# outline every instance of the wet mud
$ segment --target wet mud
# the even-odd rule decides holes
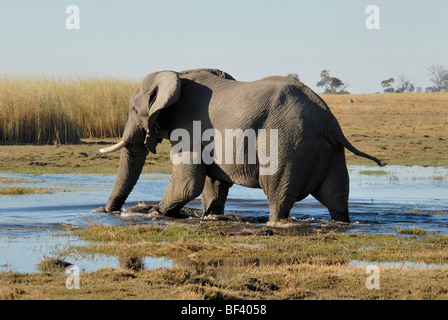
[[[253,234],[266,236],[277,235],[308,235],[332,232],[344,232],[353,228],[353,224],[328,220],[317,220],[313,218],[307,218],[301,219],[294,216],[288,219],[282,219],[278,221],[273,225],[267,226],[268,216],[245,216],[229,213],[222,215],[213,215],[203,216],[202,210],[185,206],[179,213],[174,216],[168,216],[158,213],[156,205],[143,203],[136,206],[123,210],[122,215],[140,217],[141,219],[150,220],[158,224],[175,225],[179,225],[188,226],[192,228],[207,228],[207,232],[213,232],[217,234],[225,236],[244,235],[249,235]],[[98,211],[104,211],[103,207]]]

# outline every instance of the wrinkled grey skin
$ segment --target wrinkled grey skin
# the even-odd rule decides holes
[[[129,116],[122,140],[129,144],[121,151],[118,175],[112,192],[106,206],[106,212],[119,211],[139,178],[148,152],[155,152],[156,145],[163,138],[168,138],[175,128],[186,128],[193,138],[192,121],[201,121],[202,131],[211,128],[224,132],[226,128],[256,129],[278,129],[278,171],[272,175],[259,175],[260,165],[256,164],[183,164],[173,165],[172,176],[158,208],[161,214],[173,215],[187,203],[201,195],[204,214],[223,214],[229,188],[234,184],[263,189],[268,201],[270,213],[269,222],[274,224],[280,219],[287,218],[294,203],[312,195],[327,207],[333,220],[350,222],[348,209],[349,179],[345,158],[345,148],[360,156],[368,158],[382,165],[380,160],[357,150],[345,138],[337,121],[324,101],[303,83],[284,77],[274,76],[251,82],[238,82],[225,72],[211,69],[197,69],[178,73],[170,71],[152,73],[146,76],[131,98]]]

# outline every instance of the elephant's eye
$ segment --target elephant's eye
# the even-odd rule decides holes
[[[137,109],[132,105],[131,105],[129,109],[129,113],[138,113]]]

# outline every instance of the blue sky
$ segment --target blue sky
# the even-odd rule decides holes
[[[380,81],[392,77],[406,76],[417,86],[424,88],[431,85],[427,68],[434,64],[448,65],[448,1],[444,0],[386,0],[290,1],[237,0],[215,1],[209,0],[119,1],[93,0],[13,1],[0,0],[0,74],[72,76],[79,75],[140,79],[147,73],[167,69],[177,71],[201,67],[210,67],[222,69],[242,81],[249,81],[272,75],[299,74],[301,80],[315,91],[321,92],[315,85],[323,68],[350,84],[349,91],[353,93],[367,93],[381,91]],[[365,27],[366,7],[372,3],[380,8],[380,30],[369,30]],[[64,24],[68,15],[64,11],[71,4],[80,8],[80,30],[68,30]]]

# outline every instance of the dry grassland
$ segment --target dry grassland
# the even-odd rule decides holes
[[[376,94],[354,95],[321,95],[328,104],[338,120],[347,138],[359,149],[382,159],[389,164],[408,165],[441,166],[448,166],[448,93],[431,94],[425,93],[420,94],[414,93],[404,94]],[[361,159],[347,152],[348,163],[369,163],[370,161]],[[353,99],[354,103],[348,103],[349,97]]]
[[[75,78],[63,81],[51,78],[41,78],[37,79],[14,77],[8,78],[2,77],[0,81],[0,143],[8,145],[15,144],[52,144],[79,143],[81,139],[103,139],[120,137],[127,119],[129,99],[139,82],[130,80]],[[347,138],[359,149],[376,156],[390,164],[444,166],[448,166],[448,93],[397,93],[391,94],[331,95],[321,95],[337,118]],[[77,146],[80,153],[92,153],[99,148],[90,140],[90,144]],[[348,163],[372,163],[354,156],[347,151]],[[41,163],[59,162],[57,156],[50,159],[42,159]],[[7,154],[21,152],[19,148],[7,150]],[[38,150],[30,150],[36,157],[41,157]],[[0,156],[5,156],[5,147],[1,147]],[[1,165],[0,170],[4,171],[9,165]],[[60,162],[55,164],[55,168],[65,165]],[[348,103],[349,98],[353,99],[354,103]],[[14,170],[15,163],[10,163]],[[164,159],[169,158],[164,154]]]

